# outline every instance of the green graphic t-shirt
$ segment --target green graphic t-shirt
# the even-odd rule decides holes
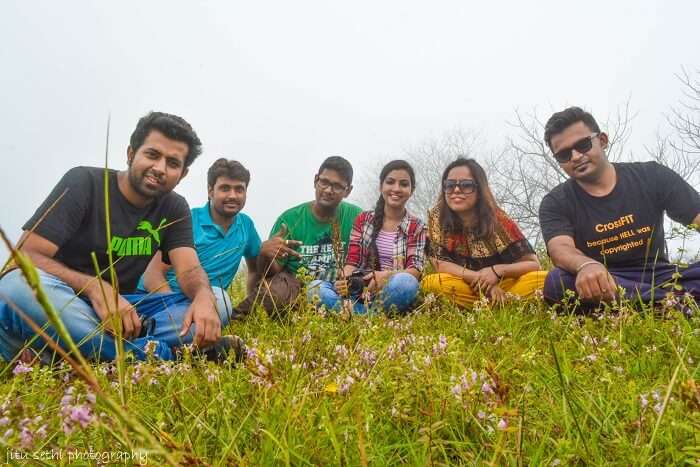
[[[302,245],[297,249],[302,255],[301,259],[291,257],[281,262],[287,271],[295,273],[303,266],[313,278],[323,280],[334,281],[338,264],[343,265],[347,254],[347,246],[355,217],[362,211],[359,207],[349,203],[341,202],[336,211],[337,224],[342,245],[342,258],[336,262],[332,241],[332,223],[320,223],[312,212],[310,201],[289,209],[279,216],[272,229],[270,237],[274,236],[281,228],[282,224],[286,225],[288,230],[287,239],[301,241]]]

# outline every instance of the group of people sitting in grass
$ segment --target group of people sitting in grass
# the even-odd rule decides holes
[[[217,159],[208,171],[208,203],[192,209],[173,190],[201,152],[201,142],[188,122],[177,116],[154,111],[140,119],[128,146],[126,171],[79,166],[68,171],[25,225],[17,249],[33,261],[45,294],[84,356],[94,360],[111,360],[117,356],[117,338],[137,358],[178,359],[183,345],[193,343],[206,359],[221,360],[232,351],[240,355],[244,344],[236,336],[221,334],[231,319],[243,319],[258,305],[274,316],[293,310],[303,289],[316,306],[361,313],[376,310],[409,311],[420,292],[442,296],[464,308],[481,299],[500,304],[512,297],[529,297],[540,290],[549,304],[576,300],[578,308],[590,309],[620,298],[650,303],[660,301],[670,292],[700,298],[700,262],[682,267],[669,262],[664,241],[663,215],[686,225],[700,225],[700,195],[674,171],[653,162],[611,163],[606,156],[608,139],[591,114],[573,106],[551,116],[543,136],[557,164],[570,178],[545,196],[540,207],[540,223],[553,268],[544,272],[532,247],[512,218],[496,203],[484,170],[475,160],[460,158],[447,165],[441,177],[441,193],[425,222],[405,208],[417,185],[413,168],[403,159],[388,163],[378,176],[379,197],[373,210],[365,211],[345,201],[352,189],[353,169],[347,160],[336,156],[325,159],[314,178],[315,200],[290,208],[279,216],[268,240],[262,242],[250,217],[242,212],[251,175],[239,161]],[[0,350],[4,359],[52,359],[44,338],[35,326],[66,348],[21,270],[10,267],[0,280]],[[227,291],[243,258],[247,264],[247,298],[233,307]]]

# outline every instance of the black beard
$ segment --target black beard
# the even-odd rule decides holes
[[[143,197],[149,199],[157,199],[163,196],[165,194],[160,191],[151,192],[153,191],[147,191],[142,188],[143,184],[144,175],[139,176],[133,173],[131,169],[128,172],[128,180],[133,190]]]

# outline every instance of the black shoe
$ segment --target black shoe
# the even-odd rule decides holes
[[[220,337],[216,343],[202,351],[202,355],[209,361],[213,361],[219,363],[225,362],[230,355],[234,355],[234,362],[240,362],[244,360],[246,353],[246,347],[243,340],[239,337],[234,335],[225,335]]]

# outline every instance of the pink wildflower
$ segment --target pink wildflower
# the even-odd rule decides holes
[[[33,368],[30,366],[28,366],[21,361],[18,361],[14,369],[13,368],[13,373],[14,375],[18,375],[32,372]]]
[[[32,433],[29,429],[25,427],[21,430],[20,435],[20,446],[24,449],[31,449],[34,444],[34,437]]]
[[[92,421],[92,416],[90,408],[86,405],[73,406],[70,413],[70,420],[79,423],[83,429]]]
[[[508,423],[506,419],[504,418],[502,418],[497,425],[498,429],[502,431],[506,430],[508,427]]]
[[[448,342],[446,336],[445,336],[441,334],[439,337],[438,342],[437,344],[433,345],[433,355],[438,355],[443,353],[447,350]]]
[[[640,403],[642,410],[646,409],[648,405],[648,400],[646,394],[641,394],[640,397]]]

